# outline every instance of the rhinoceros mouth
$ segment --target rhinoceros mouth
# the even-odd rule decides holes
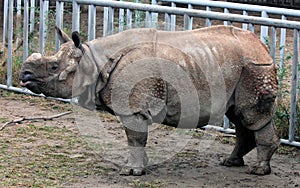
[[[21,80],[20,85],[23,87],[25,87],[31,91],[37,94],[38,94],[42,93],[40,87],[44,87],[45,83],[41,81],[37,80]]]
[[[26,87],[33,84],[44,85],[43,83],[45,82],[35,79],[23,79],[20,81],[20,85],[23,87]]]

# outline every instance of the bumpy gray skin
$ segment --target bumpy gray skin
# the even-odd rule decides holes
[[[50,57],[43,57],[39,54],[33,54],[24,62],[20,76],[21,84],[36,93],[42,93],[48,96],[67,98],[74,97],[79,97],[79,104],[85,108],[105,110],[120,117],[128,139],[129,153],[127,163],[121,171],[122,175],[143,175],[148,160],[145,150],[148,133],[148,126],[154,122],[182,128],[191,128],[200,127],[208,124],[221,124],[224,114],[235,124],[237,139],[235,147],[231,155],[220,164],[227,166],[244,166],[243,156],[256,147],[257,151],[257,163],[249,168],[248,172],[252,174],[265,175],[271,173],[270,160],[279,143],[272,119],[275,109],[275,100],[277,93],[277,83],[275,67],[266,47],[251,32],[232,27],[218,26],[198,30],[179,32],[165,32],[152,29],[138,29],[126,31],[115,35],[81,44],[78,33],[73,33],[71,39],[57,27],[56,29],[62,45],[58,53]],[[128,103],[124,104],[124,96],[128,99]]]

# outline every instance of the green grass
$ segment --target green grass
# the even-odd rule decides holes
[[[160,180],[154,180],[149,182],[147,181],[142,181],[138,179],[134,180],[133,179],[132,183],[128,184],[130,185],[137,188],[161,188],[166,187],[162,181]]]
[[[83,177],[97,173],[106,173],[112,170],[112,169],[97,167],[97,159],[88,147],[86,142],[75,132],[64,128],[45,126],[37,126],[33,124],[25,124],[14,129],[8,128],[1,132],[0,143],[0,180],[2,186],[27,187],[37,187],[58,186],[65,182],[75,181],[76,177]]]

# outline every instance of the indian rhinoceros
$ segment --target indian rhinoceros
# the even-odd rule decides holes
[[[20,76],[21,85],[36,93],[42,93],[47,96],[66,98],[77,97],[80,105],[89,109],[104,110],[112,114],[119,116],[126,132],[129,148],[129,154],[127,162],[120,172],[124,175],[143,175],[148,160],[145,150],[148,133],[148,126],[154,122],[181,128],[192,128],[201,127],[208,124],[220,124],[225,114],[235,125],[237,139],[234,150],[228,158],[220,163],[226,166],[244,166],[243,156],[256,147],[257,151],[257,163],[249,168],[248,172],[252,174],[265,175],[271,172],[270,159],[279,145],[279,140],[272,120],[276,106],[277,82],[275,66],[266,46],[251,32],[230,26],[215,26],[189,31],[170,32],[147,28],[127,30],[107,37],[99,38],[82,44],[78,32],[73,32],[71,38],[60,29],[55,27],[61,43],[59,51],[54,56],[46,57],[34,52],[23,64]]]

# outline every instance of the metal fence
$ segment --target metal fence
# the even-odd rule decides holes
[[[88,19],[87,23],[88,27],[87,35],[89,40],[96,38],[96,7],[103,7],[103,22],[102,27],[103,31],[102,36],[106,36],[115,32],[132,28],[140,19],[141,11],[145,22],[145,27],[155,27],[160,20],[164,25],[163,30],[175,30],[176,22],[176,16],[183,18],[184,22],[183,27],[187,29],[193,29],[193,19],[204,19],[206,26],[210,26],[213,20],[224,21],[225,25],[236,23],[240,23],[244,29],[249,29],[254,32],[255,25],[261,25],[260,30],[261,38],[265,43],[267,38],[270,49],[270,53],[274,61],[276,61],[277,41],[277,30],[280,29],[280,42],[279,46],[280,52],[280,62],[284,58],[284,54],[286,34],[286,29],[293,30],[293,36],[292,47],[293,51],[292,56],[292,67],[290,109],[290,132],[288,140],[282,139],[282,143],[288,144],[300,147],[300,143],[295,141],[295,130],[297,125],[296,118],[297,86],[299,59],[299,38],[300,22],[296,21],[286,20],[287,16],[300,17],[299,11],[279,8],[264,7],[253,5],[247,5],[224,2],[209,1],[205,0],[201,1],[189,0],[190,1],[180,0],[162,0],[171,3],[171,7],[157,5],[157,0],[152,0],[150,4],[133,3],[120,1],[100,0],[56,0],[56,25],[63,28],[65,11],[64,7],[66,3],[72,5],[72,30],[80,30],[80,13],[81,6],[88,5]],[[8,50],[7,48],[8,57],[7,84],[0,84],[0,88],[11,90],[19,92],[32,94],[30,91],[12,86],[12,58],[13,54],[12,50],[13,32],[13,14],[14,10],[13,6],[14,0],[5,0],[3,43],[3,52],[5,49],[6,34],[7,32]],[[34,28],[34,0],[24,0],[23,25],[23,60],[28,56],[28,37]],[[49,5],[49,1],[45,0],[40,0],[39,39],[39,51],[44,54],[45,41],[47,33],[47,24]],[[282,19],[268,18],[268,14],[279,14]],[[223,8],[224,12],[213,12],[211,7]],[[176,7],[176,3],[186,4],[188,8],[182,8]],[[242,11],[242,15],[230,13],[231,9],[234,10]],[[248,12],[261,12],[260,16],[249,15]],[[233,130],[226,128],[218,128],[219,130],[227,132],[232,132]],[[59,42],[56,36],[56,49],[59,49]],[[205,10],[197,9],[193,6],[199,7],[204,6]]]

